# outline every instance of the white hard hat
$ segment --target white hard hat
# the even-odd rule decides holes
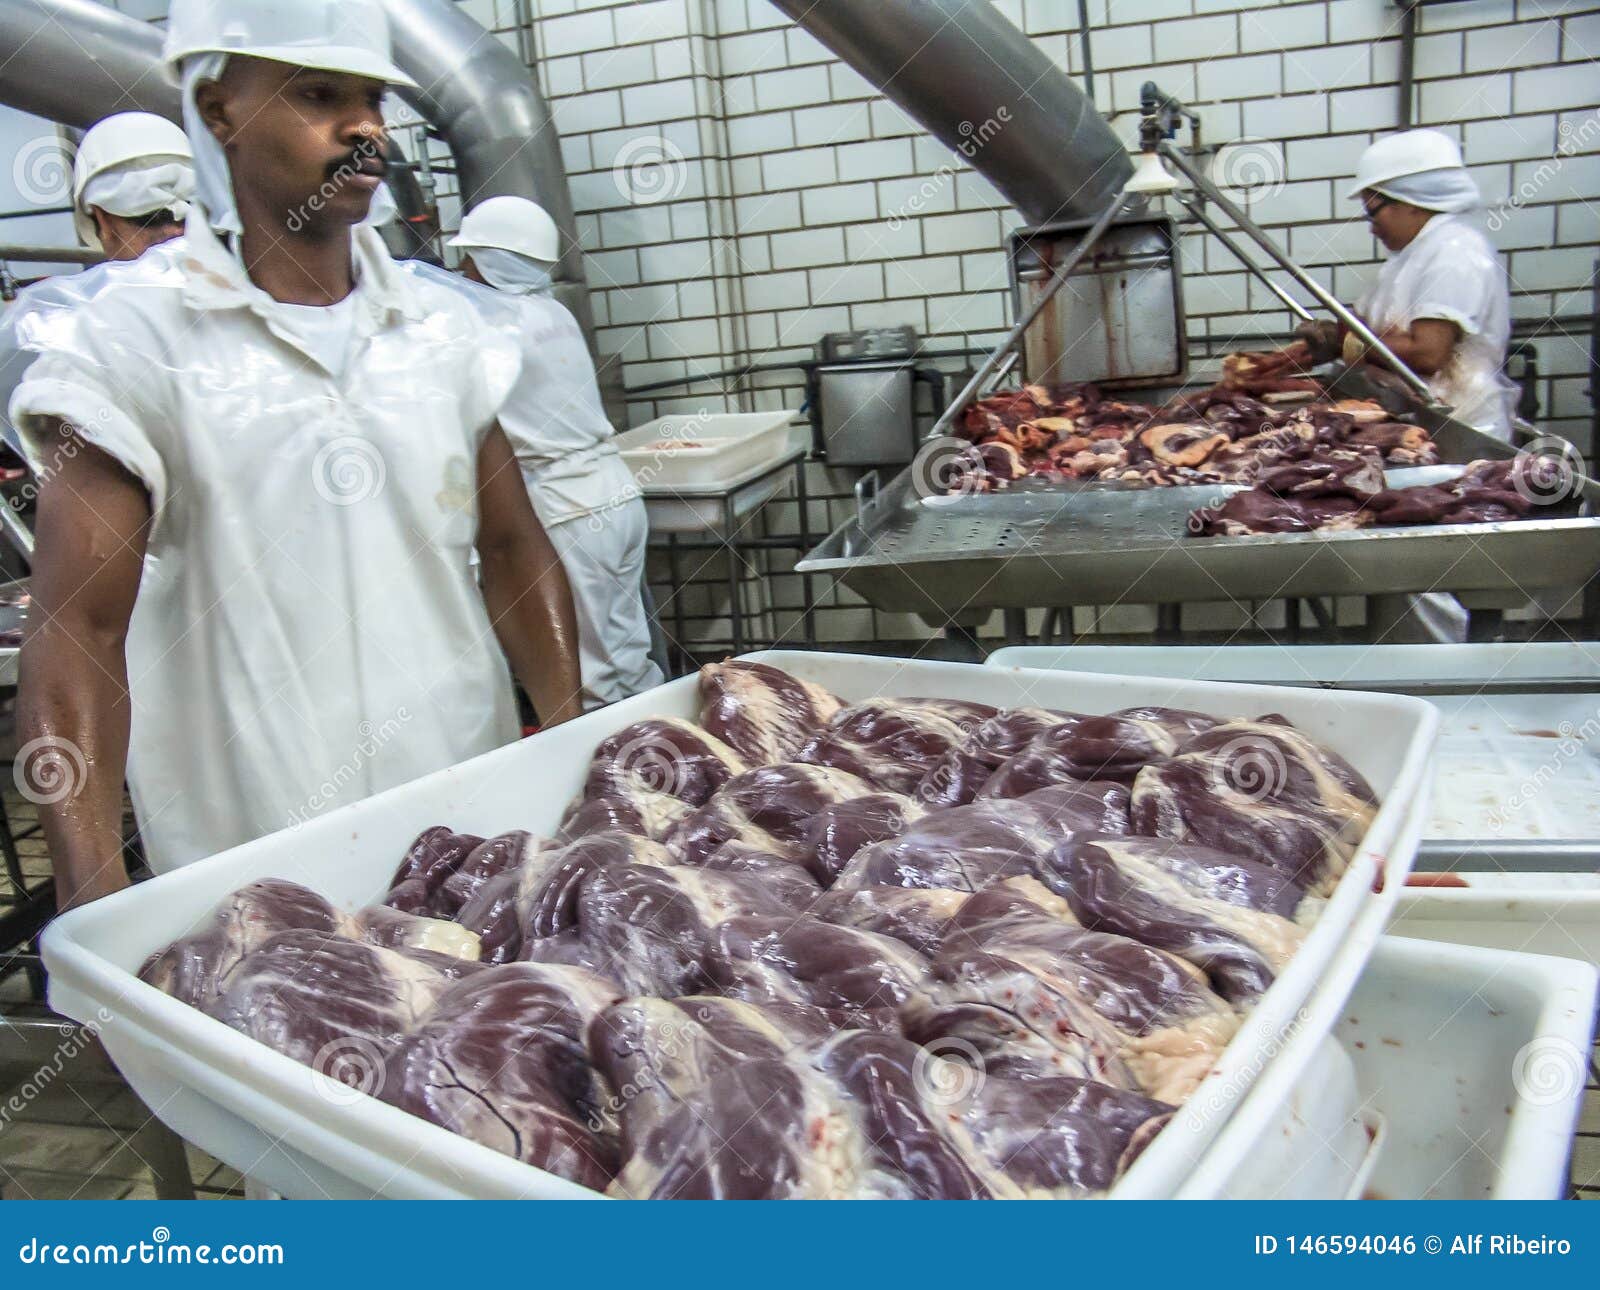
[[[387,16],[379,0],[174,0],[169,12],[163,59],[167,77],[181,84],[181,62],[191,55],[210,52],[256,57],[308,68],[352,74],[414,89],[417,83],[393,63]]]
[[[1346,195],[1351,198],[1359,197],[1364,190],[1382,187],[1386,182],[1433,171],[1464,168],[1464,161],[1457,142],[1445,133],[1429,129],[1415,129],[1390,135],[1376,141],[1365,150],[1358,161],[1354,185]]]
[[[459,232],[449,240],[449,245],[469,249],[476,247],[508,250],[541,262],[553,263],[561,259],[561,242],[559,230],[550,215],[536,202],[517,196],[504,195],[489,198],[473,208],[463,217]]]
[[[163,117],[143,112],[123,112],[104,118],[85,132],[77,148],[73,171],[74,222],[80,237],[89,246],[99,248],[95,227],[84,202],[84,190],[96,177],[114,170],[147,169],[152,170],[177,163],[187,167],[192,164],[193,154],[189,140],[181,128]]]

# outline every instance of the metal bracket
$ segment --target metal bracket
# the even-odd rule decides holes
[[[852,486],[856,503],[856,513],[858,523],[865,525],[867,512],[877,506],[879,499],[879,475],[877,469],[869,470]]]

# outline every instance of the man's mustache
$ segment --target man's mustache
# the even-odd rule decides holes
[[[370,142],[358,145],[349,153],[329,163],[327,173],[329,179],[336,179],[342,174],[362,173],[382,178],[386,176],[389,167],[386,155],[386,144]]]

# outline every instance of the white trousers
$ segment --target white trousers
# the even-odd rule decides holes
[[[644,502],[636,498],[622,506],[608,507],[549,526],[547,531],[565,569],[573,596],[578,621],[584,710],[591,710],[661,685],[665,678],[651,657],[651,640],[641,592],[648,524]]]

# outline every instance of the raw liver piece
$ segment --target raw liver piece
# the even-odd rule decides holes
[[[969,898],[968,893],[954,890],[892,887],[867,887],[847,890],[835,890],[824,893],[810,910],[813,916],[838,925],[890,937],[903,942],[923,955],[937,954],[949,920]]]
[[[911,1042],[892,1036],[857,1031],[838,1034],[819,1047],[812,1064],[838,1088],[853,1128],[851,1155],[859,1158],[850,1190],[851,1196],[897,1199],[980,1199],[1020,1196],[1020,1189],[973,1150],[965,1134],[955,1129],[951,1092],[961,1090],[969,1075]]]
[[[454,918],[485,883],[501,874],[519,869],[531,855],[549,844],[526,831],[516,830],[487,839],[474,848],[444,881],[436,893],[434,904],[441,917]]]
[[[702,667],[699,683],[703,706],[702,722],[707,730],[736,751],[752,767],[792,760],[806,739],[828,721],[843,705],[835,696],[818,686],[762,663],[731,661]]]
[[[381,1078],[382,1061],[395,1044],[427,1015],[453,979],[440,966],[453,963],[462,974],[478,965],[422,953],[403,954],[324,933],[301,930],[279,934],[245,956],[227,974],[204,1009],[210,1016],[335,1080],[371,1093]]]
[[[750,767],[736,751],[705,730],[678,718],[655,718],[634,723],[603,740],[593,756],[583,794],[586,799],[627,797],[640,791],[664,794],[698,807],[729,780]]]
[[[435,916],[450,916],[438,899],[438,893],[447,879],[459,868],[469,855],[484,839],[475,835],[457,834],[441,825],[426,829],[412,844],[390,883],[393,894],[384,902],[405,912]]]
[[[809,870],[798,861],[737,842],[728,842],[710,854],[698,867],[711,871],[745,875],[758,880],[767,891],[796,913],[807,910],[823,893],[823,889]]]
[[[980,792],[979,798],[1018,797],[1038,789],[1075,780],[1110,780],[1129,783],[1144,766],[1170,758],[1192,732],[1183,719],[1168,722],[1143,718],[1106,716],[1083,718],[1059,725],[1035,737],[1023,751],[1001,765]]]
[[[926,959],[907,945],[892,938],[826,922],[808,915],[735,916],[713,928],[702,957],[706,974],[718,993],[757,1004],[778,1003],[802,1004],[872,1017],[874,1010],[895,1009],[910,997],[925,969]]]
[[[663,867],[635,864],[608,865],[589,877],[578,892],[576,938],[583,954],[575,957],[569,949],[561,949],[561,962],[578,962],[616,980],[627,994],[654,994],[668,997],[699,992],[706,984],[702,961],[713,929],[726,919],[745,913],[784,914],[788,907],[756,878],[740,874],[710,872],[685,866]],[[543,962],[545,942],[533,938],[524,944],[524,958]]]
[[[359,910],[351,922],[360,940],[382,948],[401,950],[423,950],[472,961],[481,959],[480,938],[467,928],[448,920],[410,915],[384,905],[375,905]]]
[[[691,804],[663,793],[636,789],[624,796],[580,799],[569,807],[558,832],[558,840],[564,842],[574,841],[595,832],[618,831],[659,841],[665,837],[677,823],[693,811]]]
[[[588,1061],[587,1032],[595,1015],[618,998],[611,983],[573,968],[517,963],[487,969],[454,985],[440,997],[433,1014],[389,1055],[384,1075],[382,1098],[406,1111],[532,1165],[593,1189],[604,1189],[619,1163],[608,1107],[609,1090]]]
[[[977,1151],[1032,1198],[1080,1198],[1100,1195],[1108,1190],[1167,1121],[1173,1108],[1149,1097],[1098,1082],[1061,1077],[1024,1079],[986,1078],[962,1107],[961,1121]]]
[[[838,1095],[822,1077],[782,1058],[746,1061],[719,1071],[689,1099],[644,1133],[608,1191],[613,1197],[637,1199],[742,1200],[842,1197],[850,1195],[846,1153],[837,1140],[849,1133]]]
[[[898,836],[925,814],[922,806],[902,795],[878,793],[828,805],[808,821],[802,835],[802,851],[812,872],[824,883],[833,882],[858,852],[866,846]]]
[[[1122,818],[1127,793],[1120,785],[1074,784],[1064,789],[1047,790],[1016,801],[985,801],[929,813],[896,838],[861,849],[833,885],[840,890],[879,886],[917,887],[977,891],[995,881],[1031,873],[1060,841],[1078,832],[1101,830]]]
[[[779,855],[805,859],[803,840],[810,822],[829,805],[874,794],[873,786],[855,776],[832,768],[794,763],[783,763],[751,770],[729,782],[709,802],[675,826],[665,842],[687,864],[697,864],[727,842],[736,841]]]
[[[1281,871],[1201,846],[1143,837],[1086,837],[1062,845],[1038,875],[1044,885],[1065,899],[1083,927],[1123,935],[1180,956],[1205,972],[1215,992],[1232,1003],[1248,1002],[1266,989],[1303,940],[1304,930],[1291,919],[1303,893]]]
[[[1189,742],[1176,759],[1142,771],[1133,789],[1132,817],[1137,832],[1215,847],[1272,866],[1316,894],[1324,894],[1335,885],[1375,815],[1375,797],[1366,781],[1341,759],[1287,725],[1264,720],[1227,722]]]
[[[1067,997],[1057,1006],[1070,1022],[1079,1000],[1110,1024],[1118,1038],[1118,1054],[1145,1093],[1167,1102],[1182,1102],[1212,1066],[1238,1027],[1239,1015],[1208,988],[1204,974],[1183,959],[1126,937],[1077,927],[1062,902],[1030,880],[1018,880],[972,896],[947,926],[942,953],[930,972],[941,983],[906,1008],[908,1033],[926,1043],[939,1036],[963,1037],[973,1017],[973,988],[1003,959],[1002,981],[1011,977],[1010,964],[1027,969],[1048,992]],[[1062,1034],[1027,1017],[1034,1028],[1014,1052],[1003,1050],[995,1055],[1006,1068],[1058,1074]],[[1067,1043],[1068,1075],[1081,1074],[1070,1067],[1081,1059],[1074,1043]],[[976,1040],[993,1032],[981,1021]]]
[[[306,887],[280,879],[265,879],[235,891],[217,908],[206,929],[177,941],[148,959],[139,972],[140,979],[194,1007],[203,1008],[215,993],[219,982],[242,958],[282,932],[301,930],[327,937],[357,935],[357,930],[327,901]]]
[[[970,730],[995,711],[956,703],[943,704],[930,700],[874,699],[843,709],[797,753],[797,761],[834,767],[866,780],[880,789],[903,794],[913,791],[928,770],[965,740]]]
[[[837,1017],[813,1008],[782,1005],[763,1006],[707,995],[694,995],[669,1001],[650,997],[625,998],[602,1011],[588,1029],[590,1057],[613,1091],[609,1111],[620,1120],[624,1158],[639,1148],[653,1130],[675,1110],[700,1094],[711,1078],[751,1061],[780,1060],[797,1047],[828,1037],[838,1026]]]

